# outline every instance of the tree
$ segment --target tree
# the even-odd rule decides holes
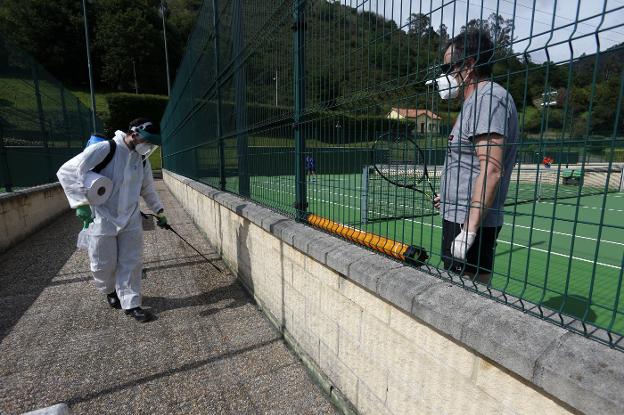
[[[412,13],[408,19],[408,34],[420,37],[424,36],[429,33],[430,26],[430,19],[427,15],[420,13]]]
[[[616,112],[618,108],[618,101],[620,86],[620,78],[613,76],[608,81],[600,83],[596,86],[594,100],[593,99],[592,125],[595,129],[605,134],[611,134],[614,128],[614,124],[617,116],[619,115],[619,123],[621,124],[624,118],[624,106],[620,106],[620,112],[618,115]]]
[[[164,65],[160,19],[158,13],[159,0],[99,0],[97,4],[97,23],[95,29],[95,53],[99,58],[102,80],[119,90],[133,90],[134,83],[133,62],[141,81],[150,83],[150,89],[157,87],[155,80],[160,85],[164,85]]]
[[[41,64],[57,78],[68,84],[86,84],[88,77],[86,66],[86,62],[81,2],[73,0],[57,0],[53,2],[46,0],[4,0],[0,6],[0,26],[3,35],[15,42],[18,46],[33,56]]]
[[[496,47],[505,52],[511,52],[513,39],[510,37],[514,27],[514,23],[512,19],[505,19],[501,16],[493,12],[489,17],[487,25],[490,35]]]
[[[513,39],[510,37],[514,27],[514,23],[512,19],[504,19],[502,16],[492,13],[487,20],[483,19],[472,19],[464,26],[462,26],[462,31],[478,29],[487,32],[490,36],[499,54],[505,54],[512,51],[512,45]]]
[[[468,21],[466,25],[461,27],[461,32],[467,31],[470,30],[484,30],[489,32],[489,24],[487,20],[479,19],[470,19],[472,20]]]
[[[437,31],[441,48],[443,48],[446,46],[450,39],[448,32],[447,26],[446,25],[442,23]]]
[[[174,71],[177,69],[177,65],[182,59],[189,36],[193,29],[201,7],[202,0],[167,0],[168,7],[167,20],[166,19],[167,27],[168,42],[171,64],[171,70]]]

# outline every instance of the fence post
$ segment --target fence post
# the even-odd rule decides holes
[[[64,131],[66,135],[67,141],[67,147],[70,148],[71,146],[71,136],[69,126],[69,122],[66,104],[65,99],[64,88],[62,84],[60,86],[60,93],[61,103],[63,115]]]
[[[86,136],[83,122],[83,120],[80,100],[76,97],[77,110],[78,116],[78,120],[77,120],[80,126],[81,136],[81,140],[83,140],[84,140],[85,134]],[[85,144],[81,141],[81,145]]]
[[[295,199],[296,219],[299,221],[305,221],[307,212],[306,178],[304,168],[305,146],[305,140],[303,128],[301,121],[305,105],[304,50],[304,45],[305,23],[304,18],[305,0],[295,0],[293,14],[293,43],[294,65],[294,109],[293,124],[295,144]]]
[[[244,22],[242,0],[234,0],[233,5],[233,17],[234,21],[232,25],[233,53],[235,57],[235,73],[234,77],[235,89],[235,100],[237,143],[239,186],[239,194],[244,197],[250,197],[250,183],[248,163],[248,135],[246,131],[247,125],[246,84],[245,64],[242,54],[244,46]]]
[[[9,165],[8,161],[7,152],[4,145],[4,129],[2,125],[0,119],[0,185],[4,186],[7,192],[12,192],[12,186]]]
[[[221,190],[225,190],[226,181],[225,174],[224,145],[222,134],[222,128],[221,121],[222,117],[221,92],[221,83],[219,71],[220,71],[219,58],[220,53],[219,44],[219,35],[220,25],[218,13],[218,0],[213,0],[213,15],[214,39],[214,60],[216,85],[217,105],[217,127],[218,143],[219,165],[219,186]]]
[[[43,108],[41,98],[37,67],[35,63],[31,61],[32,69],[32,73],[35,91],[35,95],[37,107],[38,115],[39,126],[43,137],[47,136],[45,126],[45,120]],[[44,138],[44,142],[48,140]]]
[[[46,164],[45,180],[47,181],[53,179],[52,172],[52,164],[49,146],[49,133],[45,127],[45,117],[41,97],[37,64],[33,61],[31,61],[33,78],[35,90],[35,94],[37,106],[39,123],[42,136],[43,145],[45,150]]]

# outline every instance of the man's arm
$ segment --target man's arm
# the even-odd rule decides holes
[[[483,218],[488,209],[492,206],[497,193],[499,183],[502,176],[504,147],[504,136],[497,134],[491,133],[477,136],[473,139],[476,154],[479,159],[480,167],[480,174],[477,176],[472,193],[470,209],[469,214],[463,227],[469,232],[477,232]]]

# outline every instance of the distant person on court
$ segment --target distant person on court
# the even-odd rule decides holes
[[[144,117],[132,121],[126,131],[116,131],[114,138],[89,145],[84,151],[64,164],[57,173],[72,208],[76,208],[76,214],[88,229],[90,267],[94,277],[96,289],[106,296],[107,303],[110,307],[124,310],[126,314],[141,322],[149,321],[154,317],[149,311],[141,308],[141,289],[143,238],[142,221],[139,209],[139,197],[143,198],[150,210],[157,214],[160,227],[167,224],[162,203],[155,189],[150,163],[147,158],[160,142],[160,133],[157,125]],[[109,199],[91,209],[84,184],[87,173],[94,169],[99,170],[99,174],[110,179],[113,184]]]
[[[305,155],[305,160],[306,174],[311,177],[311,180],[314,184],[316,181],[316,170],[315,161],[314,157],[310,155]]]
[[[434,198],[435,207],[441,210],[443,220],[442,253],[445,269],[468,276],[482,283],[490,283],[497,237],[504,222],[504,205],[516,156],[519,139],[518,116],[513,98],[507,90],[491,80],[494,50],[493,44],[486,31],[471,29],[461,33],[450,41],[444,53],[443,74],[435,80],[426,83],[435,85],[442,100],[460,97],[464,103],[449,136],[444,169],[440,181],[440,195]]]

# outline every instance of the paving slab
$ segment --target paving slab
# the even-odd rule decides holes
[[[86,253],[74,247],[80,224],[72,211],[0,256],[0,414],[18,414],[66,402],[72,414],[140,413],[159,414],[330,414],[338,413],[318,386],[311,379],[302,363],[286,346],[281,337],[231,273],[217,271],[172,233],[158,228],[144,232],[143,306],[153,310],[158,318],[150,323],[141,324],[107,305],[103,296],[95,290]],[[157,179],[156,186],[163,201],[170,224],[202,253],[225,269],[214,249],[175,200],[162,181]]]

